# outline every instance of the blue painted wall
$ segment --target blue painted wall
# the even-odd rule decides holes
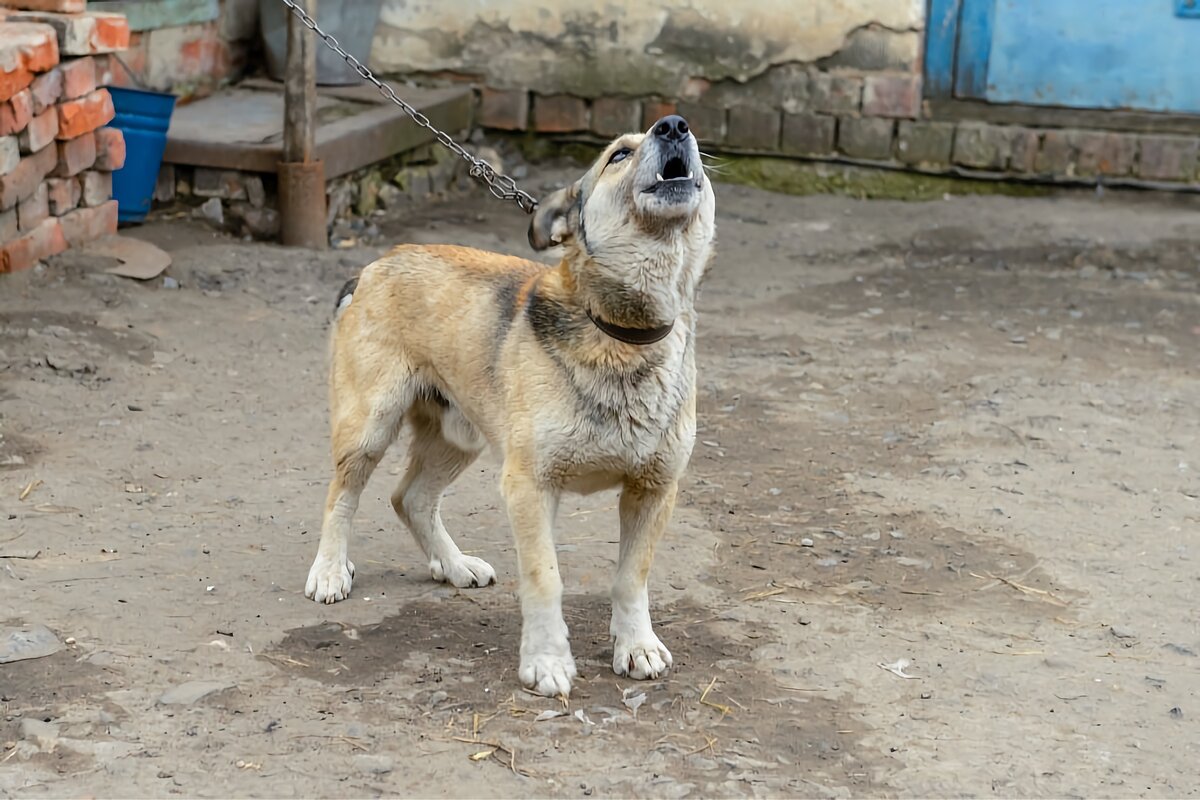
[[[926,78],[929,95],[1043,106],[1103,109],[1123,109],[1200,114],[1200,70],[1195,59],[1200,47],[1200,18],[1182,15],[1186,3],[1200,0],[930,0],[930,22],[927,44]]]
[[[1123,108],[1200,113],[1200,64],[1195,59],[1200,46],[1200,20],[1178,17],[1172,0],[997,0],[992,20],[992,45],[988,61],[986,99],[998,102],[1017,102],[1106,109]]]

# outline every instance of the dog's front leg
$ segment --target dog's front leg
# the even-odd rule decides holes
[[[610,634],[615,639],[613,666],[615,673],[637,679],[656,679],[672,665],[672,656],[653,631],[649,610],[648,577],[656,545],[664,532],[673,510],[678,484],[673,481],[665,484],[649,485],[630,483],[623,488],[619,504],[620,524],[620,544],[617,574],[612,589],[612,611]]]
[[[558,501],[558,492],[537,482],[527,460],[511,457],[504,464],[502,488],[517,547],[520,578],[519,590],[523,619],[519,674],[522,684],[535,693],[549,697],[568,696],[577,671],[568,640],[568,631],[562,615],[562,584],[552,534],[553,521]]]

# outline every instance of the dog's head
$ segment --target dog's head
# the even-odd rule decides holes
[[[683,117],[672,115],[660,119],[644,134],[625,134],[609,144],[589,170],[577,182],[541,200],[529,230],[529,242],[538,251],[563,243],[569,251],[575,248],[596,259],[615,255],[628,262],[630,255],[641,252],[653,240],[684,245],[686,249],[707,250],[713,238],[714,195],[702,165],[696,140]]]

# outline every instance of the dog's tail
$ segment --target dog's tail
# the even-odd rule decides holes
[[[349,280],[343,285],[338,294],[335,304],[335,317],[352,303],[353,293],[356,289],[360,278],[356,277]]]

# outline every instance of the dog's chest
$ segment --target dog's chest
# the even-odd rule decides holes
[[[618,374],[579,369],[572,377],[575,405],[572,424],[550,434],[555,441],[546,450],[552,454],[550,470],[577,477],[595,471],[600,473],[633,474],[673,467],[679,453],[690,448],[682,440],[681,420],[690,391],[691,378],[682,353],[664,363]]]

